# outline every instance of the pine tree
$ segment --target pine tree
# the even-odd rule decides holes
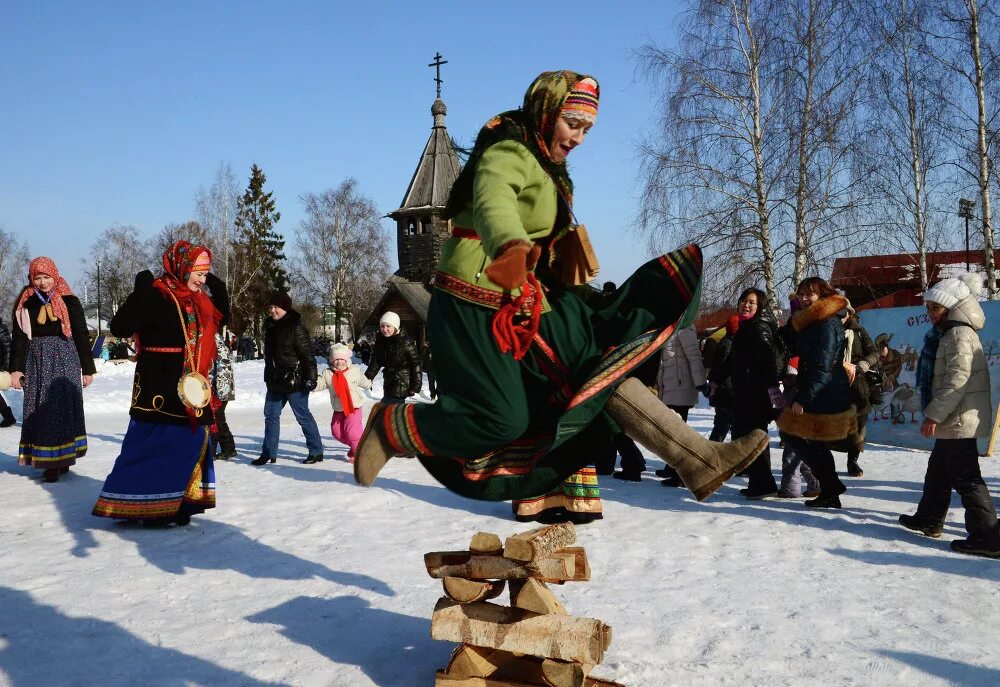
[[[234,263],[231,267],[231,300],[235,330],[240,331],[251,329],[259,342],[261,315],[266,307],[271,291],[288,289],[287,274],[284,268],[284,236],[274,228],[281,216],[277,210],[272,191],[265,192],[266,176],[255,163],[252,167],[248,187],[239,201],[235,222]]]

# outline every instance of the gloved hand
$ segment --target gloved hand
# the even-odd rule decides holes
[[[317,385],[317,379],[307,379],[303,385],[305,390],[310,392],[316,389]]]
[[[485,271],[489,279],[506,290],[510,290],[521,287],[526,281],[528,272],[533,269],[541,254],[541,246],[525,241],[513,241],[503,245],[498,254]]]

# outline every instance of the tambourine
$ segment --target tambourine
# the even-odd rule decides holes
[[[4,391],[8,390],[11,386],[11,377],[10,373],[4,370],[0,370],[0,391]]]
[[[211,393],[210,386],[207,379],[199,373],[189,373],[182,376],[178,383],[177,391],[180,399],[185,406],[196,409],[203,408],[209,404],[211,397]]]

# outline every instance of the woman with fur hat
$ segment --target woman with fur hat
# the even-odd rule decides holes
[[[903,526],[935,538],[940,537],[950,505],[952,488],[960,495],[965,511],[965,523],[968,539],[951,541],[951,549],[963,553],[1000,559],[1000,528],[990,492],[982,477],[979,463],[977,438],[989,439],[992,428],[992,410],[990,373],[978,333],[985,326],[985,315],[978,301],[983,279],[977,274],[965,274],[960,277],[943,280],[923,294],[928,316],[933,326],[926,336],[918,363],[917,386],[920,391],[924,418],[920,431],[923,436],[936,439],[929,458],[921,499],[914,515],[901,515],[898,520]]]
[[[363,401],[362,390],[371,389],[372,382],[360,372],[360,368],[352,363],[352,351],[347,345],[336,343],[331,346],[330,359],[332,367],[327,371],[327,386],[330,396],[331,404],[334,412],[331,421],[331,432],[333,437],[342,443],[347,444],[349,448],[347,455],[347,461],[353,464],[358,443],[362,433],[362,407]]]
[[[229,318],[229,298],[223,281],[211,273],[211,253],[208,248],[180,240],[163,253],[163,274],[155,279],[149,270],[137,274],[133,291],[111,319],[110,330],[118,338],[134,337],[137,353],[130,412],[131,419],[118,456],[94,508],[93,515],[141,522],[147,526],[188,525],[191,516],[215,507],[215,482],[210,430],[214,422],[208,378],[217,354],[216,334]]]
[[[400,318],[395,312],[387,311],[380,318],[379,329],[380,335],[376,338],[371,359],[364,376],[369,380],[374,380],[379,371],[383,371],[383,403],[403,403],[409,397],[419,393],[422,385],[421,357],[414,341],[401,330]]]
[[[847,299],[839,294],[821,277],[809,277],[799,283],[797,293],[801,308],[791,319],[796,353],[799,359],[795,395],[790,407],[785,407],[777,421],[779,429],[784,433],[786,445],[806,462],[820,485],[820,496],[806,502],[806,506],[820,508],[841,508],[840,496],[847,490],[837,475],[829,442],[842,440],[857,430],[857,412],[849,397],[849,378],[844,366],[845,336],[839,313],[846,307]]]
[[[12,340],[9,365],[12,388],[24,390],[22,424],[18,463],[43,470],[42,480],[55,483],[87,450],[87,444],[82,389],[88,387],[96,371],[90,348],[88,331],[82,306],[50,258],[38,257],[29,262],[28,282],[16,301],[12,319]]]
[[[264,378],[267,389],[264,405],[265,428],[261,456],[250,462],[257,467],[276,460],[280,434],[280,416],[285,405],[289,403],[306,440],[308,454],[303,464],[314,464],[323,460],[322,440],[314,417],[308,407],[309,393],[317,387],[317,367],[310,337],[299,313],[293,309],[290,296],[284,292],[274,292],[269,301],[270,316],[264,322],[264,355],[265,363]]]
[[[664,344],[677,328],[690,324],[697,309],[702,254],[694,245],[649,261],[615,292],[610,304],[594,309],[566,287],[589,279],[595,269],[588,243],[573,214],[573,189],[566,158],[583,142],[598,114],[599,87],[595,78],[569,71],[542,72],[528,87],[521,107],[495,116],[481,129],[468,161],[453,185],[444,215],[452,221],[452,235],[443,245],[428,313],[427,327],[437,364],[439,397],[435,404],[382,404],[374,406],[358,450],[354,478],[363,485],[370,485],[390,457],[416,454],[431,474],[451,490],[474,499],[501,500],[532,498],[548,493],[589,463],[591,445],[605,445],[608,433],[620,428],[671,463],[699,499],[706,498],[759,451],[767,436],[761,433],[727,446],[706,441],[629,374]]]

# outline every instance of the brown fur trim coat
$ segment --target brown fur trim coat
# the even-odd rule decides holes
[[[814,413],[806,412],[801,415],[795,415],[790,407],[786,407],[778,418],[777,423],[779,430],[793,436],[816,441],[835,441],[842,440],[858,431],[856,407],[852,406],[846,411],[838,413]]]

